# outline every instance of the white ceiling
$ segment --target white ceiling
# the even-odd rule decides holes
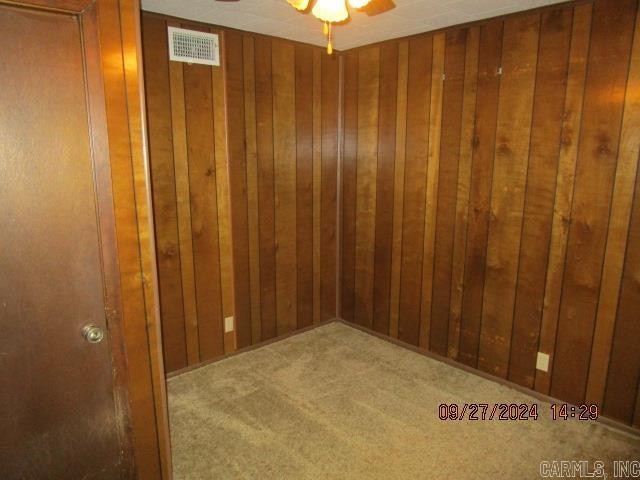
[[[380,41],[428,31],[454,25],[560,2],[565,0],[395,0],[395,9],[373,17],[357,11],[351,11],[351,21],[345,25],[334,27],[334,49],[343,50]],[[142,9],[198,21],[281,37],[322,46],[327,45],[321,30],[321,23],[310,14],[303,14],[295,10],[284,0],[240,0],[236,2],[209,0],[142,0]]]

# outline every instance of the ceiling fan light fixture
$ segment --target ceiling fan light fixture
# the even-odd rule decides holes
[[[349,0],[349,4],[352,8],[359,9],[364,7],[369,4],[371,0]]]
[[[296,9],[302,11],[306,10],[308,8],[309,2],[311,0],[287,0],[288,3]]]
[[[336,23],[341,22],[347,19],[349,15],[346,7],[345,0],[318,0],[312,10],[312,14],[321,21],[331,23]]]
[[[327,40],[327,53],[332,55],[333,49],[333,39],[332,28],[333,24],[338,24],[345,21],[349,18],[349,12],[347,4],[354,9],[362,9],[370,5],[375,8],[369,8],[363,11],[368,15],[372,16],[389,10],[395,7],[393,0],[376,0],[373,4],[371,0],[286,0],[289,4],[298,10],[306,12],[312,4],[311,14],[323,23],[322,31]]]

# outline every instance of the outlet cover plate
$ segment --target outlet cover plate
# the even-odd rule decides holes
[[[224,329],[225,333],[233,332],[234,328],[234,320],[233,316],[228,316],[230,317],[225,317],[224,322]]]
[[[548,372],[549,364],[549,355],[541,352],[538,352],[536,365],[536,369],[541,371]]]

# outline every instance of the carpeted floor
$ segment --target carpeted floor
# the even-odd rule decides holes
[[[612,478],[611,460],[640,460],[640,440],[596,423],[575,420],[552,421],[549,405],[517,391],[441,363],[339,323],[333,323],[172,378],[168,382],[173,460],[175,479],[523,479],[540,478],[540,461],[579,460],[604,461]],[[437,415],[440,403],[538,403],[540,419],[520,421],[441,421]]]

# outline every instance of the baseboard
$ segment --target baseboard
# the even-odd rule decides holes
[[[301,328],[246,347],[240,348],[232,352],[209,359],[202,362],[185,367],[166,374],[166,378],[169,379],[195,370],[240,354],[248,352],[289,338],[332,323],[339,322],[343,323],[341,319],[335,318],[322,321],[318,323]]]
[[[466,372],[497,383],[525,394],[547,403],[569,403],[554,397],[532,390],[503,378],[495,376],[483,371],[468,366],[452,359],[407,343],[393,337],[375,331],[361,325],[350,322],[337,317],[334,321],[338,322],[376,337],[393,344]],[[596,421],[603,425],[636,438],[640,438],[640,430],[632,427],[617,420],[606,417],[600,415]]]

